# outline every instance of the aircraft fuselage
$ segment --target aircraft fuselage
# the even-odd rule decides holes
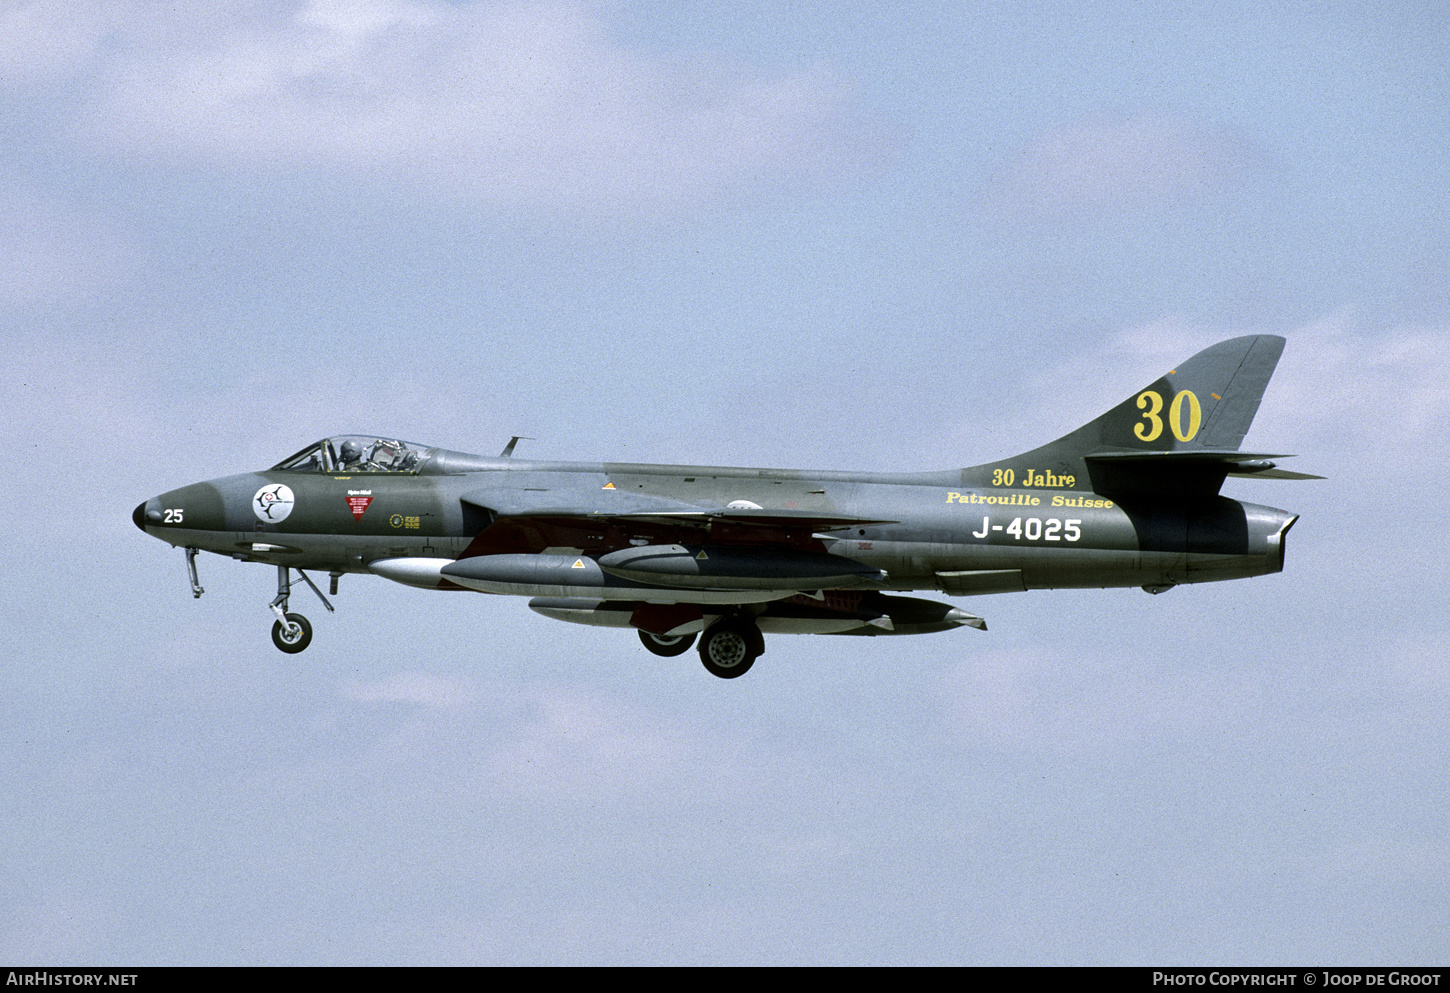
[[[133,511],[138,528],[186,551],[193,594],[203,594],[194,563],[198,549],[276,566],[273,641],[282,651],[299,652],[311,641],[310,621],[287,611],[294,569],[332,609],[304,570],[327,570],[334,583],[345,573],[370,573],[413,587],[527,596],[536,612],[573,623],[635,628],[646,648],[658,655],[679,655],[699,637],[702,662],[715,676],[738,677],[765,650],[761,633],[918,634],[986,624],[958,607],[887,591],[937,590],[956,596],[1074,587],[1140,587],[1155,593],[1182,584],[1251,577],[1281,571],[1291,513],[1218,495],[1226,477],[1315,478],[1277,468],[1274,456],[1239,450],[1283,347],[1284,339],[1262,334],[1212,345],[1096,419],[1051,443],[1003,461],[943,472],[891,474],[615,463],[554,463],[513,458],[515,439],[494,459],[366,434],[322,439],[267,470],[187,486],[148,500]]]
[[[803,528],[793,544],[851,560],[886,574],[860,588],[941,591],[962,594],[1079,587],[1159,586],[1255,576],[1283,569],[1283,536],[1295,515],[1214,495],[1167,508],[1156,498],[1115,498],[1048,485],[968,487],[957,473],[886,475],[719,467],[529,462],[499,459],[500,466],[444,476],[423,476],[275,471],[242,474],[184,487],[151,499],[135,511],[137,526],[177,547],[193,547],[244,560],[340,573],[367,573],[374,562],[403,558],[447,559],[499,553],[596,555],[656,539],[651,521],[626,533],[607,512],[609,494],[647,496],[722,509],[733,503],[875,522],[825,533]],[[561,506],[583,490],[599,497],[601,524],[534,526],[487,538],[487,512],[463,501],[467,497],[558,494]],[[291,505],[282,519],[271,520],[257,497],[279,484],[292,492]],[[1027,466],[1017,477],[1040,482],[1053,477]],[[695,544],[709,546],[712,537],[703,530]]]

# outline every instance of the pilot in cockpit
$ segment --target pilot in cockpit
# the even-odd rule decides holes
[[[340,448],[339,469],[343,471],[356,471],[363,468],[364,454],[362,446],[353,440],[345,440]]]

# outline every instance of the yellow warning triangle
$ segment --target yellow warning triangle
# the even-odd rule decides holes
[[[700,553],[696,556],[697,560],[704,560],[708,559],[706,552],[702,549]]]
[[[603,489],[611,490],[616,488],[612,482],[606,482]]]
[[[581,569],[585,568],[585,566],[581,559],[576,559],[575,563],[570,567],[576,569]]]

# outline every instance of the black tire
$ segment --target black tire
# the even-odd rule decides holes
[[[285,653],[296,654],[307,648],[312,638],[312,628],[309,621],[302,615],[288,612],[285,616],[290,623],[297,625],[297,629],[289,638],[280,620],[275,622],[272,629],[272,639],[276,647]]]
[[[712,675],[727,679],[736,678],[748,671],[763,649],[763,639],[755,625],[736,622],[721,622],[706,630],[699,640],[699,654],[704,666]]]
[[[645,648],[655,655],[665,657],[674,657],[683,654],[689,650],[697,637],[693,634],[673,636],[674,637],[656,635],[640,629],[639,636],[641,641]]]

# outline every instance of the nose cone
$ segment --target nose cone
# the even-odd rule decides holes
[[[146,510],[147,502],[144,501],[135,508],[132,517],[134,522],[138,528],[145,532],[146,526]]]

